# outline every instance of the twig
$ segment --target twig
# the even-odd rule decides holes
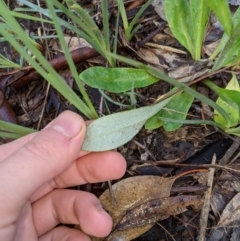
[[[210,207],[211,196],[213,183],[215,169],[214,168],[210,168],[209,170],[208,183],[208,188],[205,195],[205,198],[201,214],[200,219],[200,224],[199,241],[203,241],[205,240],[207,224],[208,220],[208,216]],[[215,165],[216,161],[216,154],[214,154],[212,160],[212,165]]]
[[[99,54],[97,51],[92,48],[86,47],[82,47],[84,48],[79,48],[75,50],[74,50],[70,53],[74,63],[78,63],[86,60],[90,58],[98,56]],[[20,88],[24,86],[29,83],[29,82],[34,80],[38,80],[40,77],[39,73],[34,70],[32,70],[30,71],[20,78],[9,83],[8,84],[15,88]],[[56,70],[60,70],[65,68],[69,66],[68,65],[65,55],[62,55],[49,61],[50,65]]]

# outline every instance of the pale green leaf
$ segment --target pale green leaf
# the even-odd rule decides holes
[[[164,100],[159,103],[152,106],[144,107],[128,111],[117,113],[103,117],[94,121],[87,127],[87,131],[84,142],[82,146],[82,150],[91,151],[102,151],[114,149],[124,144],[133,138],[137,134],[144,124],[146,120],[155,114],[165,106],[171,99],[171,97]]]
[[[210,88],[217,93],[220,98],[231,106],[237,110],[239,110],[240,108],[240,93],[239,91],[234,89],[232,90],[221,88],[214,84],[212,81],[208,80],[204,80],[203,83],[207,85]]]
[[[102,89],[111,92],[115,93],[119,93],[131,90],[133,88],[138,88],[148,86],[158,81],[159,79],[151,75],[145,70],[141,69],[127,68],[116,68],[96,67],[92,67],[87,69],[80,74],[80,79],[90,86],[94,88]]]
[[[229,134],[237,136],[240,136],[240,127],[235,127],[237,128],[230,128],[225,130],[226,133]]]
[[[229,127],[237,125],[239,122],[239,107],[235,107],[235,108],[228,103],[221,99],[221,97],[219,97],[216,102],[219,106],[220,106],[226,111],[230,118],[231,122],[229,126],[227,125],[226,121],[219,112],[215,110],[214,113],[214,121],[223,125],[229,128]],[[235,74],[234,74],[232,78],[226,87],[227,90],[231,90],[238,91],[239,93],[238,95],[240,99],[240,89],[238,81]]]

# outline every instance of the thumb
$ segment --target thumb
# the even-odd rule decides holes
[[[21,209],[21,207],[32,194],[37,189],[43,184],[62,172],[64,170],[75,160],[78,155],[83,142],[86,129],[85,123],[80,116],[70,111],[66,111],[48,125],[45,129],[41,131],[32,139],[17,151],[0,163],[0,204],[9,204],[11,207],[11,211],[16,211]]]

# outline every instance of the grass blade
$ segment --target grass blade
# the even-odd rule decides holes
[[[227,123],[230,123],[230,121],[229,117],[225,111],[213,101],[205,96],[199,93],[193,89],[187,86],[186,84],[179,82],[176,80],[172,78],[171,78],[157,69],[151,66],[147,66],[141,63],[125,57],[117,55],[114,56],[114,57],[123,62],[135,67],[144,69],[154,76],[165,81],[174,86],[184,91],[210,106],[214,109],[215,109],[226,119]]]
[[[60,42],[66,58],[72,74],[84,99],[88,106],[90,111],[89,110],[89,115],[94,119],[98,118],[98,116],[94,108],[88,95],[87,94],[85,89],[80,79],[74,63],[72,59],[65,40],[63,35],[62,30],[59,23],[59,19],[55,13],[53,5],[51,1],[49,1],[47,2],[54,24],[55,28],[57,32],[59,39]]]

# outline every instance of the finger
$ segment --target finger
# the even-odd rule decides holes
[[[66,224],[79,224],[83,232],[93,236],[102,237],[107,236],[111,230],[112,226],[112,221],[109,215],[103,210],[99,201],[93,194],[81,191],[60,189],[56,189],[42,198],[37,201],[33,204],[33,218],[37,232],[40,236],[45,233],[54,228],[57,224],[61,223]]]
[[[18,150],[23,146],[34,138],[38,133],[37,131],[36,133],[34,133],[30,134],[18,139],[6,144],[2,145],[0,145],[0,161],[4,160],[6,158],[11,155]]]
[[[18,150],[23,146],[34,138],[38,133],[39,132],[35,132],[20,138],[9,143],[2,145],[0,145],[0,161],[4,160],[6,158]],[[89,153],[86,151],[82,151],[79,156],[79,157]],[[87,121],[85,122],[86,126],[87,126],[93,121]],[[49,127],[47,126],[44,129]]]
[[[55,178],[54,182],[57,187],[63,187],[76,185],[88,183],[92,183],[101,182],[109,180],[121,178],[124,174],[126,170],[126,162],[124,158],[120,153],[112,151],[97,153],[91,153],[76,160],[76,162],[72,163],[67,170]]]
[[[39,238],[39,241],[50,241],[48,240],[55,241],[91,241],[91,239],[87,235],[82,232],[78,230],[65,227],[61,226],[61,227],[54,228],[54,229],[43,235]]]
[[[4,205],[3,214],[16,213],[23,207],[22,206],[35,190],[55,176],[59,174],[71,164],[75,160],[78,155],[80,147],[84,139],[85,131],[86,128],[83,119],[75,113],[67,111],[63,113],[50,124],[47,128],[40,132],[29,142],[16,152],[0,163],[0,210],[2,205]]]
[[[32,202],[33,202],[44,195],[48,193],[55,188],[62,188],[90,183],[102,182],[108,180],[117,179],[123,176],[125,172],[126,168],[126,162],[122,155],[116,152],[112,151],[96,153],[91,153],[78,159],[74,162],[62,173],[53,179],[46,183],[34,193],[30,200]]]

